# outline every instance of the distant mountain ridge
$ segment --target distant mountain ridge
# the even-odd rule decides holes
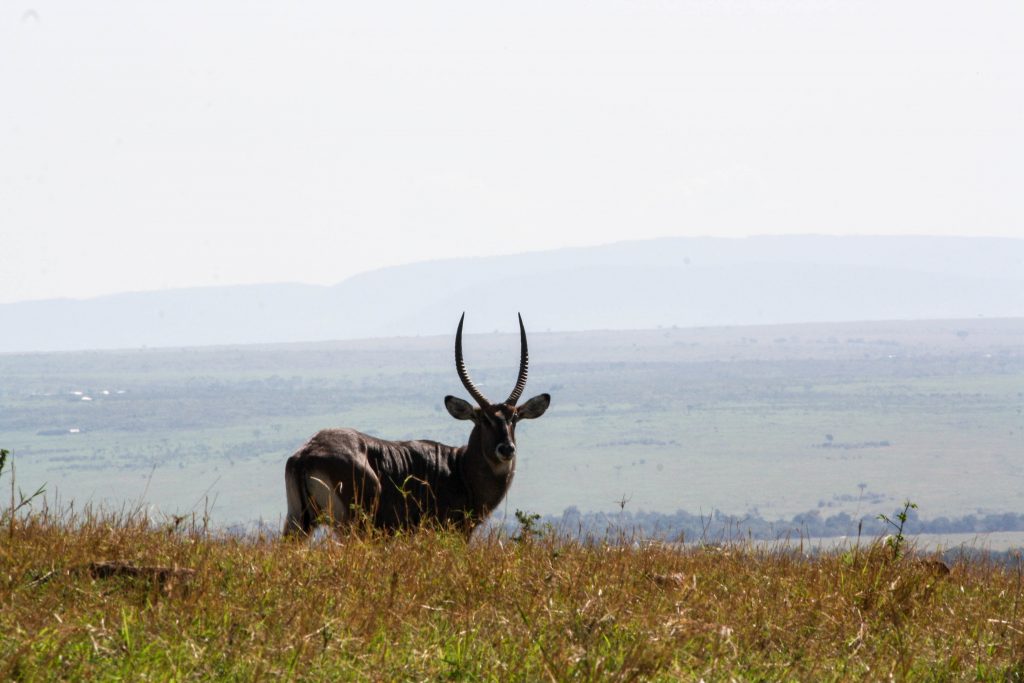
[[[794,235],[737,239],[705,238],[668,238],[482,258],[441,260],[391,267],[356,275],[334,286],[280,284],[184,289],[112,295],[86,300],[49,300],[0,305],[0,352],[12,352],[284,342],[451,333],[459,312],[467,311],[468,331],[513,330],[516,311],[522,311],[530,330],[640,329],[674,325],[682,327],[836,321],[1024,316],[1024,239],[951,237],[838,237]]]

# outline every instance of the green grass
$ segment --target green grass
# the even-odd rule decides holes
[[[734,546],[681,549],[654,544],[586,544],[544,535],[519,544],[496,534],[467,541],[440,529],[388,537],[347,534],[313,543],[217,537],[195,521],[149,520],[141,512],[61,514],[44,509],[0,521],[0,680],[132,679],[357,680],[810,680],[949,679],[1019,680],[1024,660],[1024,617],[1021,571],[977,560],[959,562],[947,576],[910,553],[897,559],[879,542],[848,552],[809,557],[790,550]],[[96,577],[89,563],[116,560],[136,568],[163,567],[172,573],[164,581],[151,574]]]

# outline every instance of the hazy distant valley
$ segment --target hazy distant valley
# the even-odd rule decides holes
[[[506,509],[558,514],[572,505],[584,510],[627,510],[752,513],[771,519],[806,512],[890,513],[906,498],[916,501],[925,518],[996,512],[1024,513],[1024,383],[1024,318],[788,325],[566,333],[530,329],[531,371],[526,396],[548,390],[554,399],[548,415],[519,429],[520,462]],[[276,525],[284,509],[283,460],[320,427],[351,426],[389,438],[431,438],[461,444],[468,429],[443,411],[442,396],[463,393],[452,364],[452,331],[440,336],[277,345],[0,355],[0,445],[14,452],[19,485],[29,490],[44,482],[65,501],[123,504],[143,499],[167,513],[209,513],[216,525],[264,519]],[[510,388],[516,373],[518,338],[510,334],[473,334],[475,310],[467,316],[466,358],[478,383],[496,395]]]
[[[53,300],[0,305],[0,352],[295,342],[419,335],[450,335],[460,311],[467,310],[469,329],[515,331],[515,311],[522,311],[530,331],[612,330],[874,320],[912,320],[1024,316],[1024,240],[987,238],[778,236],[741,239],[671,238],[495,257],[418,263],[359,274],[332,286],[274,284],[123,294],[87,300]]]
[[[1024,348],[1024,239],[782,236],[743,239],[675,238],[488,258],[428,262],[364,273],[330,287],[274,284],[117,295],[82,301],[66,300],[0,304],[0,447],[12,449],[24,488],[44,483],[75,503],[145,501],[166,512],[211,514],[216,524],[278,520],[283,507],[283,460],[319,428],[346,425],[388,438],[427,438],[462,444],[469,430],[444,412],[442,396],[463,393],[452,363],[452,339],[459,312],[467,311],[467,359],[477,381],[497,394],[511,388],[519,355],[514,312],[522,310],[530,336],[531,370],[527,396],[547,390],[555,397],[548,415],[521,428],[519,470],[504,512],[525,511],[558,515],[565,509],[711,513],[780,519],[814,510],[817,515],[890,513],[909,497],[927,518],[1024,512]]]

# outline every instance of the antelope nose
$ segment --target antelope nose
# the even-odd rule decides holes
[[[496,449],[498,455],[503,458],[510,459],[515,455],[516,448],[513,443],[506,442],[498,445]]]

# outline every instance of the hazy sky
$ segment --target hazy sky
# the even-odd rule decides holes
[[[0,0],[0,302],[195,285],[288,281],[333,283],[362,270],[430,258],[504,253],[668,235],[742,235],[772,233],[1024,235],[1024,2],[719,1],[343,2]]]

